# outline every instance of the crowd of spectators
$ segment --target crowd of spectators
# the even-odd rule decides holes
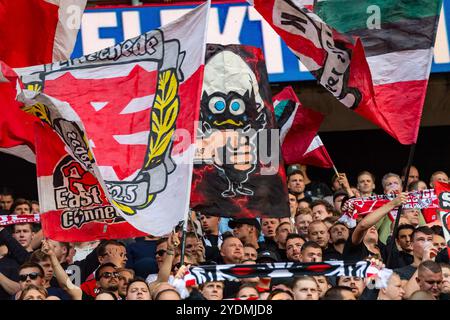
[[[305,166],[295,165],[287,169],[287,183],[291,216],[286,218],[238,219],[221,218],[197,212],[192,212],[185,241],[185,252],[183,264],[181,254],[182,230],[178,228],[165,237],[147,236],[143,238],[95,241],[80,243],[60,242],[45,238],[39,224],[25,223],[0,227],[0,299],[29,300],[214,300],[232,299],[271,300],[415,300],[448,300],[450,292],[450,269],[448,253],[440,219],[427,223],[419,209],[403,210],[396,233],[387,213],[406,202],[406,194],[401,192],[403,184],[407,184],[409,190],[422,190],[434,187],[435,181],[448,182],[447,173],[437,170],[428,181],[420,180],[419,170],[413,166],[408,177],[388,172],[379,182],[369,170],[359,173],[353,187],[344,173],[334,176],[329,186],[323,182],[310,181]],[[342,277],[308,276],[289,278],[247,278],[240,281],[218,281],[188,287],[183,279],[189,266],[227,264],[254,264],[287,261],[303,263],[337,260],[342,261],[375,260],[386,265],[390,253],[392,258],[388,267],[394,270],[385,288],[377,289],[367,285],[367,279],[355,277]],[[381,184],[385,193],[396,193],[395,199],[358,220],[354,229],[339,221],[341,209],[347,198],[373,196],[376,182]],[[0,195],[0,213],[4,215],[39,213],[39,202],[14,197],[14,192],[4,190]]]

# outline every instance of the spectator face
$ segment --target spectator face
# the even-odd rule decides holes
[[[126,297],[126,300],[151,300],[149,289],[146,283],[140,281],[136,281],[131,284]]]
[[[333,203],[336,210],[341,213],[341,207],[343,198],[344,200],[345,195],[340,195],[335,198]]]
[[[34,236],[34,232],[32,232],[32,228],[30,224],[17,224],[15,225],[14,226],[14,231],[13,236],[23,247],[27,249],[31,246],[31,242]]]
[[[304,179],[302,175],[298,174],[293,174],[295,175],[290,176],[288,182],[288,189],[293,192],[296,193],[301,194],[303,193],[305,188]]]
[[[414,182],[419,180],[419,174],[418,169],[412,166],[409,173],[407,185],[408,185]]]
[[[49,239],[49,243],[58,260],[59,261],[61,262],[63,258],[67,255],[67,248],[63,245],[60,242]]]
[[[399,233],[397,241],[403,251],[408,253],[412,252],[412,247],[411,236],[413,232],[413,230],[407,229],[403,229],[399,231]]]
[[[298,205],[297,200],[295,196],[291,194],[289,194],[289,200],[290,210],[291,216],[295,216],[295,214],[297,211]]]
[[[433,235],[427,235],[421,232],[417,232],[414,236],[414,239],[412,243],[413,251],[414,256],[421,260],[423,257],[423,248],[425,244],[427,241],[432,242],[433,238]]]
[[[365,284],[363,279],[358,277],[340,277],[339,282],[338,280],[338,285],[342,286],[346,286],[350,288],[355,296],[355,298],[359,298],[365,288]]]
[[[347,240],[349,236],[349,232],[348,228],[343,225],[337,224],[339,225],[332,226],[330,229],[330,238],[332,243],[334,244],[338,244],[345,243]]]
[[[244,243],[248,241],[250,233],[250,228],[252,227],[246,224],[237,224],[233,230],[233,232],[234,236],[240,239]]]
[[[158,266],[158,268],[161,268],[162,263],[164,260],[166,256],[167,246],[167,241],[164,242],[159,244],[156,249],[156,259]]]
[[[420,210],[418,209],[404,209],[403,214],[403,216],[407,219],[409,224],[413,225],[415,227],[419,225],[419,218]]]
[[[185,253],[190,256],[194,256],[196,254],[197,246],[198,242],[196,237],[186,237],[185,248]]]
[[[219,217],[205,215],[201,214],[203,215],[200,215],[200,220],[202,228],[202,229],[206,235],[207,234],[215,233],[218,231],[219,221]]]
[[[244,246],[244,260],[251,260],[256,261],[257,257],[257,250],[255,248],[246,246],[245,248]]]
[[[328,244],[330,237],[328,230],[325,224],[323,223],[314,223],[309,226],[308,231],[308,236],[309,240],[316,242],[320,246],[323,248],[326,248]]]
[[[118,290],[119,282],[118,277],[119,279],[119,273],[117,273],[116,269],[108,266],[101,269],[101,272],[100,279],[98,282],[99,287],[103,288],[102,289],[114,292]]]
[[[400,193],[402,188],[402,186],[401,182],[398,177],[392,176],[390,177],[388,177],[385,182],[384,192],[385,194],[392,193]]]
[[[439,173],[433,176],[431,181],[430,182],[431,187],[434,187],[434,183],[437,181],[445,183],[447,183],[449,182],[449,178],[448,178],[447,174],[443,173]]]
[[[306,279],[304,280],[299,280],[294,287],[293,290],[295,300],[318,300],[319,298],[319,290],[317,284],[314,280]]]
[[[244,252],[242,243],[239,239],[232,237],[225,239],[225,240],[222,244],[221,250],[221,254],[226,264],[227,263],[239,263],[241,262],[244,255]]]
[[[10,195],[2,195],[0,199],[0,203],[2,208],[7,211],[10,210],[11,207],[14,201],[13,197]]]
[[[303,251],[303,252],[301,256],[302,258],[302,262],[322,262],[322,250],[317,248],[309,247]]]
[[[296,217],[296,226],[297,230],[300,235],[308,235],[308,228],[313,219],[311,215],[307,214],[301,214]]]
[[[318,220],[322,221],[326,218],[330,216],[332,216],[332,214],[327,211],[325,206],[321,204],[319,205],[317,205],[312,208],[313,214],[312,212],[313,221],[317,221]]]
[[[373,191],[375,189],[375,185],[371,175],[365,174],[363,174],[359,176],[357,180],[357,188],[361,193],[363,195],[370,195]]]
[[[100,264],[108,263],[112,263],[118,267],[119,268],[124,268],[126,264],[127,258],[126,248],[120,245],[108,244],[105,248],[106,252],[105,256],[99,258]]]
[[[289,261],[298,262],[302,261],[301,260],[301,249],[304,242],[301,238],[292,238],[294,239],[289,239],[286,243],[286,254]]]
[[[378,232],[375,226],[371,226],[367,231],[364,237],[364,241],[367,242],[377,243],[378,241]]]
[[[390,278],[388,282],[388,286],[385,288],[381,289],[384,294],[385,298],[388,300],[402,300],[403,296],[405,295],[405,291],[402,287],[402,283],[400,278],[397,274],[393,274]]]
[[[327,290],[331,287],[328,283],[325,276],[316,276],[314,277],[317,283],[319,291],[319,297],[322,298],[325,294]]]
[[[446,265],[448,266],[442,267],[443,282],[442,280],[442,293],[449,294],[450,294],[450,265]]]
[[[23,298],[23,300],[46,300],[46,298],[44,294],[39,291],[35,289],[32,289],[28,291]]]
[[[221,282],[208,282],[207,284],[206,282],[201,292],[205,299],[210,300],[222,300],[223,298],[223,292],[224,284]]]
[[[279,245],[284,246],[285,246],[286,242],[286,239],[289,233],[291,233],[291,225],[289,224],[284,224],[278,228],[277,231],[276,235],[275,240]]]
[[[32,213],[35,214],[40,213],[40,208],[39,204],[35,203],[32,203]]]
[[[427,269],[424,269],[422,273],[419,273],[419,276],[416,278],[420,288],[420,290],[426,291],[433,295],[436,299],[438,298],[440,294],[442,289],[442,285],[443,277],[442,272],[436,273],[433,272]]]
[[[240,299],[245,299],[254,298],[258,299],[259,297],[259,293],[256,288],[248,287],[247,287],[240,289],[236,297]]]
[[[32,285],[39,286],[43,286],[45,283],[43,276],[38,268],[30,267],[32,268],[25,268],[19,271],[19,282],[21,290],[25,289],[28,286],[32,284]]]
[[[133,275],[130,272],[126,271],[121,271],[120,273],[119,271],[118,286],[118,291],[120,296],[125,297],[127,293],[127,291],[128,283],[133,279]]]
[[[447,246],[446,245],[445,239],[442,236],[435,234],[433,236],[433,243],[434,247],[438,249],[438,251],[444,250]]]
[[[39,264],[42,267],[44,271],[44,277],[47,282],[50,282],[53,277],[54,272],[53,269],[50,259],[45,259],[47,260],[40,261]]]
[[[310,208],[310,204],[306,201],[298,201],[298,210],[308,208]]]
[[[29,204],[20,204],[22,205],[17,205],[14,210],[13,214],[20,215],[27,215],[31,214],[31,208],[27,205]]]
[[[276,229],[279,223],[279,220],[275,218],[263,218],[262,221],[262,232],[265,237],[271,238],[275,237],[275,235]]]

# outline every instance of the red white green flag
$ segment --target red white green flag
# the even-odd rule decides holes
[[[254,6],[270,24],[317,80],[343,104],[378,126],[403,144],[416,143],[431,65],[433,48],[442,0],[415,0],[411,1],[389,0],[336,0],[318,1],[314,7],[315,13],[304,7],[305,1],[281,0],[253,0]],[[376,5],[380,10],[380,24],[368,27],[369,16],[366,9]]]

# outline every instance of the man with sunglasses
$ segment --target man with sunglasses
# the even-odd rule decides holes
[[[23,290],[30,285],[34,285],[40,287],[44,287],[45,281],[44,276],[44,272],[42,268],[39,264],[31,262],[27,262],[19,267],[19,280],[20,290],[15,296],[16,300],[18,298]]]
[[[95,278],[98,290],[102,289],[103,290],[111,292],[120,300],[119,291],[118,293],[119,285],[119,277],[120,275],[116,267],[113,263],[105,263],[100,266],[97,270],[95,274]]]

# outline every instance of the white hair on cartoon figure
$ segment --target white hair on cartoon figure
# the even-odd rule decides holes
[[[264,106],[264,103],[260,95],[258,82],[255,75],[246,62],[238,55],[233,52],[225,50],[216,54],[205,64],[204,77],[204,84],[203,91],[210,95],[216,92],[221,92],[226,94],[233,91],[243,96],[244,96],[247,91],[251,93],[252,89],[255,96],[255,101],[257,105],[257,111],[260,113]]]

